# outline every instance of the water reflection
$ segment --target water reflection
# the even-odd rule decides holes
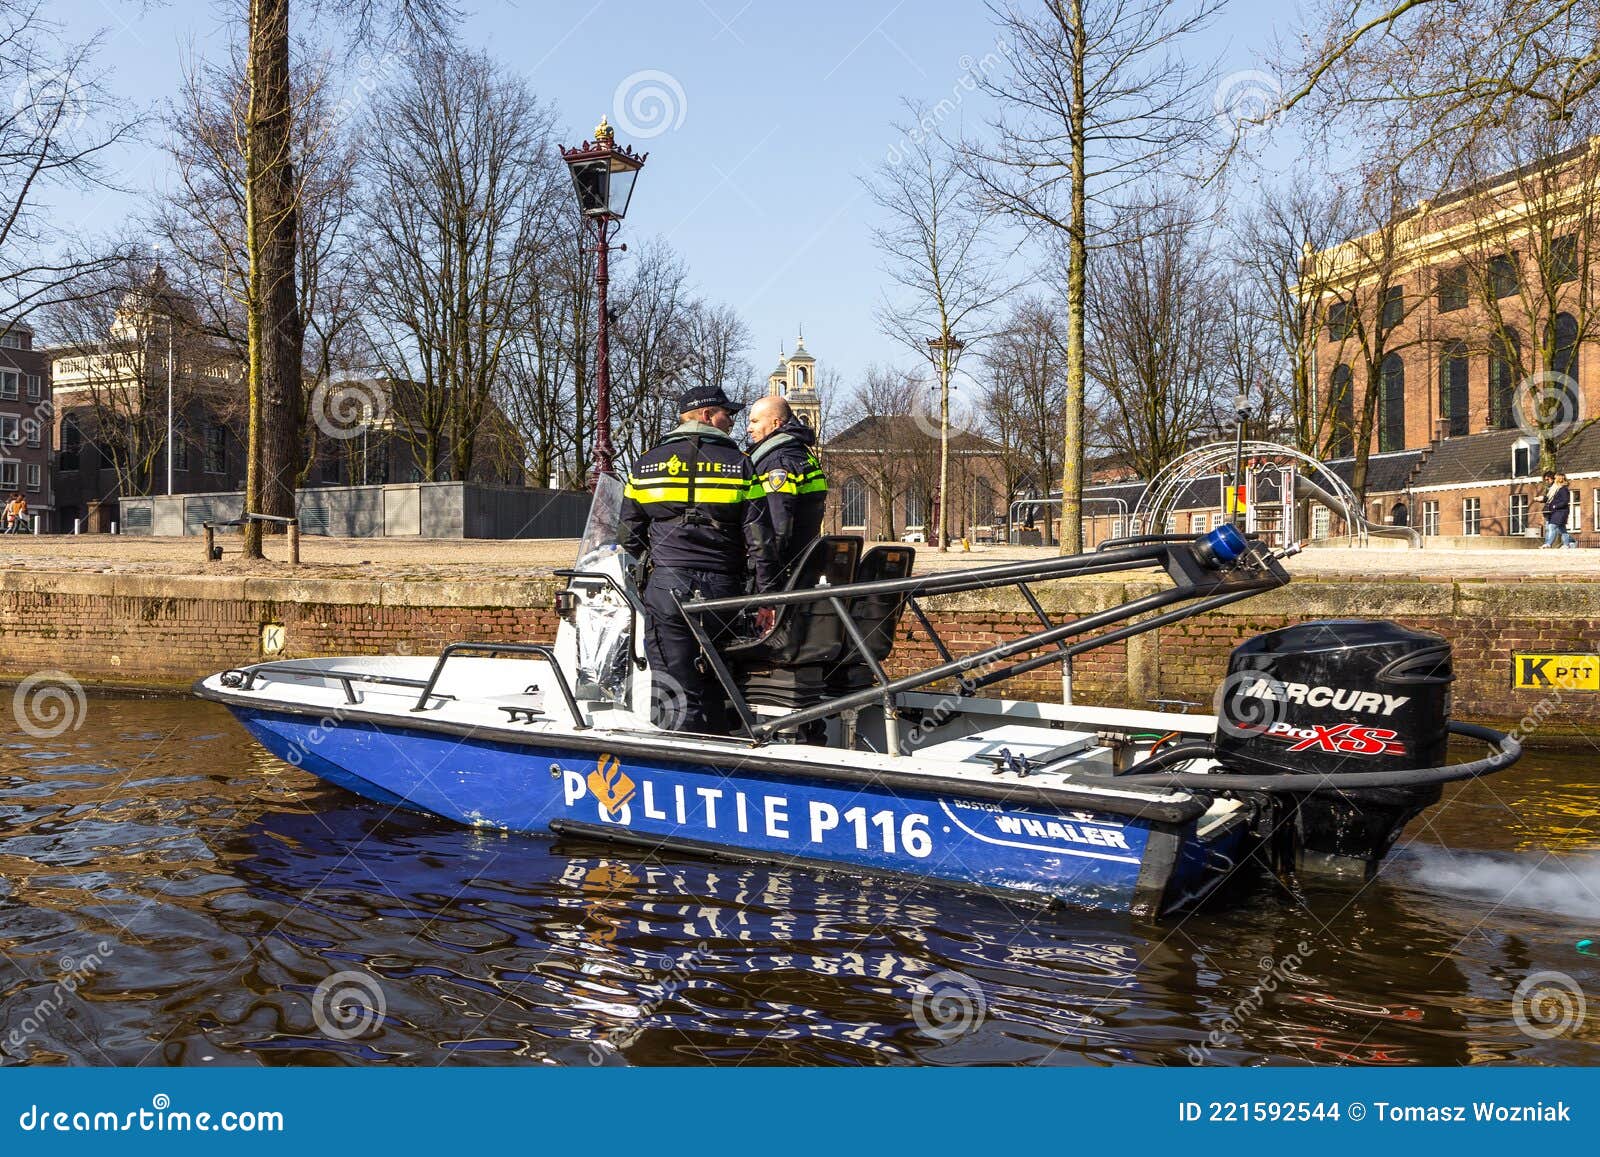
[[[263,756],[211,705],[174,701],[93,700],[90,727],[46,744],[13,740],[0,757],[0,1054],[8,1061],[97,1064],[667,1064],[671,1063],[1450,1064],[1519,1061],[1585,1063],[1600,1037],[1600,1012],[1570,1036],[1539,1040],[1516,1029],[1510,996],[1529,973],[1559,968],[1600,1002],[1600,960],[1572,948],[1600,929],[1582,916],[1600,798],[1580,762],[1546,758],[1503,779],[1459,790],[1374,882],[1311,886],[1295,897],[1266,882],[1220,907],[1156,928],[837,874],[649,857],[604,846],[478,833],[361,802]],[[342,1011],[363,1017],[364,1033],[343,1039],[328,1017],[329,980],[346,973],[370,979],[373,993]],[[1534,892],[1502,880],[1494,897],[1483,864],[1544,871]]]

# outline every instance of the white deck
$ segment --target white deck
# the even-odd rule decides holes
[[[643,741],[688,758],[712,752],[749,755],[755,749],[789,762],[887,772],[908,771],[950,781],[953,788],[969,783],[1069,790],[1119,801],[1177,804],[1189,799],[1188,792],[1125,787],[1109,775],[1111,753],[1097,739],[1103,729],[1211,734],[1215,723],[1206,717],[989,699],[959,699],[967,734],[954,733],[907,756],[800,744],[756,744],[727,737],[667,732],[635,714],[606,703],[579,703],[590,729],[578,731],[549,666],[541,661],[518,658],[453,657],[447,662],[426,710],[414,711],[420,689],[351,680],[355,703],[348,702],[343,683],[332,672],[425,681],[435,668],[435,657],[384,656],[293,660],[261,665],[272,669],[257,675],[251,690],[223,685],[220,674],[203,680],[203,687],[236,701],[257,702],[264,708],[288,706],[339,722],[351,712],[390,717],[401,727],[423,721],[467,729],[480,738],[543,736],[555,745],[575,734]],[[1036,760],[1047,754],[1055,766],[1022,775],[997,767],[993,758],[1002,749]],[[905,707],[932,707],[950,697],[911,692],[898,698]],[[504,708],[538,708],[540,715],[514,721]]]

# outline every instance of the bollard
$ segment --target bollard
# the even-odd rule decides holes
[[[110,533],[114,536],[118,534],[118,524],[115,520],[110,523]]]
[[[35,517],[32,524],[32,532],[34,536],[39,536],[42,532],[42,517]]]
[[[73,523],[73,528],[72,533],[77,536],[80,532],[81,524],[81,519],[74,518]]]
[[[289,556],[288,561],[290,566],[298,566],[300,562],[300,528],[297,520],[291,520],[288,527],[288,544]]]
[[[214,529],[209,523],[203,526],[204,538],[205,558],[207,562],[212,561],[214,556],[214,537],[215,533]]]

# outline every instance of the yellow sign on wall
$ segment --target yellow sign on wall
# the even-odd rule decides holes
[[[1548,654],[1514,653],[1512,657],[1512,689],[1550,690],[1600,691],[1600,654]]]

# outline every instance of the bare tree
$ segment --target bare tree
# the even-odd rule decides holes
[[[117,269],[132,255],[130,250],[86,245],[50,216],[49,199],[55,193],[106,185],[108,179],[103,164],[107,150],[132,136],[142,118],[128,115],[97,85],[96,40],[75,44],[67,40],[62,26],[45,15],[49,5],[31,0],[0,0],[0,91],[9,95],[0,109],[0,320],[15,321],[49,302],[72,298],[79,290],[75,282]]]
[[[1066,400],[1064,324],[1059,312],[1045,299],[1033,296],[1015,304],[982,354],[978,414],[981,431],[999,447],[1008,500],[1029,484],[1045,493],[1060,476],[1061,418]],[[1046,543],[1054,544],[1050,520],[1046,521]]]
[[[1234,318],[1259,323],[1274,349],[1266,362],[1279,369],[1280,378],[1268,376],[1265,384],[1282,381],[1268,401],[1269,413],[1281,413],[1300,450],[1325,457],[1334,437],[1335,399],[1319,394],[1316,373],[1318,314],[1332,291],[1333,266],[1308,260],[1309,255],[1327,250],[1349,234],[1350,196],[1314,167],[1267,188],[1233,222],[1232,243],[1235,266],[1245,286],[1235,294]],[[1236,372],[1235,384],[1248,387],[1253,379]]]
[[[886,223],[872,232],[895,290],[878,311],[883,332],[928,363],[940,387],[940,442],[938,548],[948,550],[947,502],[950,414],[950,382],[962,350],[985,337],[993,308],[1011,288],[1004,274],[1004,254],[994,243],[995,211],[978,201],[956,150],[938,136],[926,136],[915,127],[925,111],[909,103],[913,126],[897,126],[908,142],[903,155],[880,166],[865,183],[870,196],[884,214]]]
[[[625,268],[611,299],[616,315],[611,357],[615,425],[621,433],[620,458],[626,463],[652,446],[677,420],[676,400],[685,374],[692,373],[700,352],[687,344],[691,306],[687,269],[679,256],[664,242],[657,238],[644,244]]]
[[[542,250],[557,244],[568,222],[558,208],[567,198],[552,146],[553,116],[521,80],[485,55],[437,48],[413,59],[401,83],[376,96],[363,168],[369,192],[361,214],[366,238],[362,251],[369,337],[378,367],[392,380],[408,384],[396,394],[408,411],[397,416],[396,432],[413,446],[425,477],[436,481],[447,470],[458,480],[469,477],[479,429],[491,409],[494,387],[507,351],[524,330],[524,310],[535,289],[535,261]]]
[[[1215,128],[1207,96],[1211,70],[1184,63],[1178,45],[1211,22],[1222,0],[1205,0],[1181,10],[1169,0],[1047,0],[1038,8],[1002,0],[991,7],[1009,45],[1010,73],[985,78],[981,85],[1000,102],[1001,112],[991,125],[993,143],[969,143],[965,149],[970,170],[980,179],[987,202],[1061,239],[1065,269],[1067,393],[1063,463],[1063,551],[1072,552],[1082,548],[1081,502],[1084,473],[1084,423],[1086,392],[1086,289],[1090,256],[1100,239],[1094,204],[1119,194],[1160,168],[1172,176],[1183,153],[1207,138]]]
[[[1150,479],[1192,444],[1195,435],[1211,424],[1214,390],[1226,316],[1225,280],[1210,242],[1209,226],[1190,211],[1158,199],[1154,204],[1128,204],[1087,294],[1089,334],[1087,372],[1091,387],[1091,407],[1103,412],[1100,426],[1111,450],[1139,477]]]
[[[924,385],[916,376],[895,368],[873,365],[840,406],[839,421],[842,433],[827,457],[832,486],[841,486],[848,477],[860,476],[875,500],[871,505],[876,516],[875,526],[868,529],[868,535],[883,540],[897,539],[894,504],[913,474],[906,446],[897,445],[892,433],[897,420],[903,420],[920,404]]]
[[[249,257],[245,240],[244,136],[248,94],[243,58],[236,53],[225,65],[192,68],[167,119],[178,187],[157,209],[153,230],[176,260],[169,263],[174,278],[201,313],[202,324],[237,350],[241,363],[249,357],[248,318]],[[308,442],[296,465],[295,484],[301,484],[317,454],[317,425],[308,421],[307,407],[317,384],[356,367],[353,328],[357,305],[353,233],[355,148],[332,98],[333,71],[326,60],[300,64],[293,108],[298,248],[297,309],[305,325],[296,422]]]
[[[186,297],[175,290],[147,247],[117,242],[111,246],[122,257],[81,275],[73,296],[45,305],[41,316],[56,348],[56,404],[86,436],[116,475],[116,491],[129,496],[154,492],[158,466],[167,451],[168,389],[170,381],[178,438],[186,437],[185,413],[195,406],[217,422],[239,417],[235,403],[236,363],[228,346],[207,333]]]
[[[1297,83],[1273,112],[1304,106],[1318,122],[1350,124],[1353,116],[1374,144],[1403,163],[1421,162],[1432,170],[1441,185],[1453,181],[1459,159],[1493,141],[1507,128],[1538,120],[1556,124],[1593,104],[1600,81],[1600,4],[1593,0],[1322,0],[1290,57]]]

